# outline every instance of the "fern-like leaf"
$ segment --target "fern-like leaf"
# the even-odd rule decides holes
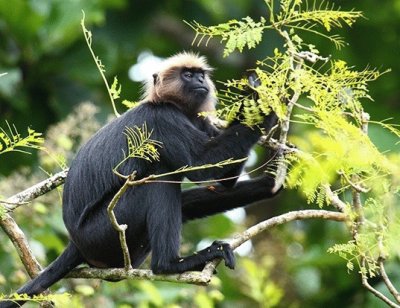
[[[159,160],[159,153],[156,147],[161,147],[162,143],[158,141],[151,139],[152,131],[148,131],[146,123],[140,128],[136,126],[133,128],[127,126],[124,133],[127,139],[128,149],[128,158],[139,158],[144,159],[148,161],[152,161]]]
[[[121,165],[129,159],[135,159],[133,158],[143,159],[150,162],[159,160],[159,153],[157,149],[162,146],[162,143],[156,140],[151,139],[152,131],[149,131],[145,122],[141,127],[126,127],[124,134],[127,140],[128,154],[124,153],[124,158],[113,170],[118,170]],[[130,171],[133,172],[134,170]]]
[[[118,79],[115,75],[113,82],[112,87],[111,85],[110,92],[111,94],[113,99],[117,99],[120,98],[120,97],[122,86],[118,83]]]
[[[22,137],[14,125],[11,126],[7,121],[8,131],[0,127],[0,154],[8,152],[15,151],[30,154],[30,153],[23,149],[31,148],[29,149],[42,149],[42,145],[44,141],[41,134],[32,129],[28,127],[28,136]]]
[[[362,12],[353,10],[347,11],[343,11],[335,7],[333,3],[322,1],[318,6],[315,0],[311,6],[310,1],[294,0],[286,0],[281,2],[281,10],[277,15],[276,22],[273,23],[276,28],[287,28],[305,31],[324,37],[334,43],[336,48],[339,49],[344,46],[345,42],[339,35],[328,35],[317,29],[317,25],[322,26],[328,33],[335,27],[340,28],[345,24],[351,27],[357,19],[363,16]]]
[[[259,22],[255,22],[251,17],[247,17],[237,21],[236,19],[214,26],[207,27],[200,24],[195,21],[191,22],[186,22],[196,33],[193,44],[197,41],[197,45],[200,45],[206,38],[206,45],[211,38],[216,37],[220,37],[222,42],[225,42],[225,47],[223,56],[226,57],[236,50],[242,52],[245,47],[249,49],[256,47],[261,41],[263,32],[266,27],[266,21],[262,16]]]

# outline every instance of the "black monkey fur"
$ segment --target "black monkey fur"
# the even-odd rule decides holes
[[[182,87],[174,90],[184,98],[175,99],[167,95],[144,101],[137,107],[128,111],[101,129],[80,149],[70,167],[63,192],[63,219],[70,235],[70,241],[64,252],[38,276],[16,292],[32,295],[41,293],[83,262],[96,268],[124,267],[123,257],[118,235],[111,225],[106,209],[112,198],[125,182],[111,171],[123,158],[122,150],[126,150],[126,138],[123,133],[126,127],[140,126],[145,123],[152,132],[151,139],[162,142],[159,161],[148,162],[142,159],[129,159],[117,171],[127,175],[136,170],[138,179],[151,175],[174,171],[183,166],[196,166],[215,163],[231,158],[238,159],[246,157],[261,135],[259,127],[250,128],[236,121],[222,132],[218,132],[206,119],[197,117],[197,112],[204,110],[204,104],[214,86],[208,78],[208,67],[181,64],[166,68],[178,74],[172,78],[178,79]],[[261,199],[272,197],[273,178],[264,176],[256,179],[239,182],[235,185],[236,179],[215,185],[213,190],[202,187],[182,192],[179,184],[167,183],[151,183],[131,188],[123,195],[114,210],[119,224],[127,224],[126,236],[133,268],[139,267],[151,251],[151,269],[156,274],[179,273],[190,270],[201,270],[206,262],[221,257],[229,268],[234,268],[235,261],[232,249],[224,242],[216,241],[209,247],[185,258],[179,255],[180,237],[182,223],[240,207]],[[240,174],[243,163],[171,175],[162,179],[181,182],[184,176],[193,181],[217,179]],[[267,132],[278,121],[272,112],[261,125]],[[168,83],[161,73],[154,77],[154,87],[160,82]],[[0,302],[0,307],[17,307],[17,302]],[[182,54],[193,58],[197,56]]]

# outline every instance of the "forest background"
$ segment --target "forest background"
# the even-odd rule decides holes
[[[192,50],[205,55],[216,69],[213,79],[222,81],[239,77],[258,60],[272,53],[283,41],[273,32],[266,32],[261,45],[242,54],[235,53],[223,59],[223,46],[216,40],[198,47],[192,44],[195,32],[182,21],[197,21],[205,25],[214,25],[230,19],[250,16],[257,20],[265,11],[265,3],[259,0],[138,1],[112,0],[66,1],[57,0],[49,1],[0,0],[0,73],[7,72],[0,80],[0,127],[7,127],[6,121],[14,124],[21,133],[29,126],[45,135],[46,146],[53,155],[63,155],[66,166],[82,142],[106,122],[112,112],[106,90],[87,48],[80,26],[83,9],[86,15],[86,25],[94,35],[93,48],[106,67],[106,75],[110,82],[116,75],[122,87],[121,97],[131,100],[139,100],[143,66],[156,64],[159,58],[164,58],[183,50]],[[377,299],[361,287],[358,272],[347,272],[344,261],[336,255],[328,254],[327,250],[333,243],[348,241],[348,234],[342,225],[324,221],[306,221],[286,225],[263,234],[252,241],[252,247],[243,250],[237,270],[233,272],[220,268],[215,282],[208,288],[167,283],[153,283],[145,281],[126,281],[111,283],[86,280],[67,280],[60,284],[76,291],[75,304],[91,307],[101,304],[106,306],[147,305],[159,307],[196,304],[203,307],[214,306],[258,304],[265,307],[328,307],[342,305],[346,307],[377,307]],[[364,105],[367,112],[376,120],[392,118],[391,123],[400,123],[400,0],[382,1],[367,0],[363,1],[333,1],[344,10],[356,9],[364,12],[364,17],[350,28],[338,29],[349,45],[339,50],[321,38],[313,36],[311,40],[323,55],[341,58],[360,71],[367,65],[383,70],[390,68],[390,72],[370,84],[370,94],[375,100]],[[289,190],[283,192],[279,197],[246,209],[246,217],[239,211],[232,218],[222,215],[189,224],[184,230],[183,251],[191,251],[205,239],[224,238],[254,223],[290,210],[304,209],[310,207],[301,195]],[[60,193],[56,191],[15,213],[15,218],[29,237],[34,252],[42,264],[46,264],[60,254],[68,238],[61,219]],[[0,156],[0,196],[7,197],[47,177],[46,172],[59,172],[58,158],[39,151],[32,154],[10,153]],[[8,238],[0,235],[0,292],[8,293],[23,283],[27,276]],[[400,146],[393,147],[395,137],[381,127],[370,125],[368,134],[381,151],[398,151]],[[389,269],[393,283],[400,283],[399,267]],[[262,158],[262,150],[256,153]]]

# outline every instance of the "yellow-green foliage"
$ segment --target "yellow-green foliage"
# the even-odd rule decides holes
[[[349,176],[358,174],[358,180],[365,186],[375,179],[390,172],[392,165],[376,148],[367,135],[363,134],[359,127],[348,121],[339,110],[335,111],[320,110],[314,107],[315,113],[299,116],[304,122],[310,124],[319,129],[318,131],[312,131],[303,136],[292,139],[301,150],[297,156],[294,162],[288,177],[288,184],[292,187],[299,187],[305,194],[310,202],[314,201],[322,184],[332,184],[338,176],[339,172]]]
[[[392,153],[380,153],[367,135],[369,119],[364,112],[362,104],[366,101],[372,101],[368,91],[368,83],[383,74],[374,69],[355,70],[344,61],[321,57],[318,50],[314,45],[307,43],[299,36],[302,30],[327,38],[339,49],[345,43],[340,36],[331,33],[333,29],[346,25],[351,26],[363,13],[356,11],[342,11],[326,1],[281,0],[278,9],[274,0],[265,0],[266,14],[258,23],[247,17],[241,21],[236,20],[215,26],[207,27],[194,23],[189,24],[197,33],[195,40],[199,42],[216,37],[225,43],[224,57],[235,51],[241,52],[244,47],[253,48],[260,42],[265,30],[275,30],[284,40],[284,44],[263,61],[258,62],[254,72],[258,75],[261,85],[253,89],[248,84],[247,78],[227,82],[219,98],[222,105],[217,114],[229,121],[238,120],[250,126],[260,124],[263,118],[273,110],[284,125],[295,122],[303,127],[302,134],[290,139],[299,150],[285,158],[290,167],[286,183],[289,187],[297,189],[305,195],[308,202],[314,202],[321,207],[330,202],[327,196],[327,188],[334,190],[341,198],[349,218],[356,220],[361,216],[363,221],[350,243],[333,246],[330,251],[337,253],[348,261],[347,267],[351,270],[356,262],[363,275],[375,275],[377,258],[389,256],[398,251],[398,244],[394,236],[400,231],[400,222],[396,219],[400,176],[400,155]],[[361,208],[353,209],[351,195],[354,191],[363,192]],[[378,123],[399,138],[400,132],[395,126],[384,123]]]
[[[117,170],[126,160],[135,158],[144,159],[148,161],[154,161],[159,160],[159,153],[157,148],[162,146],[161,142],[151,139],[152,131],[148,131],[146,123],[144,123],[140,128],[136,126],[132,128],[133,127],[126,127],[124,133],[127,139],[128,152],[123,159],[113,170]]]
[[[139,102],[135,101],[137,102],[126,100],[124,100],[120,103],[123,104],[126,108],[131,109],[132,109],[136,107],[141,103]]]
[[[225,47],[223,56],[226,57],[234,51],[238,49],[241,53],[246,46],[250,49],[254,47],[261,42],[263,31],[266,27],[265,25],[266,21],[264,18],[260,18],[260,22],[256,22],[250,17],[246,17],[239,21],[237,20],[231,20],[226,23],[220,24],[216,26],[205,27],[195,21],[187,24],[195,30],[197,34],[193,42],[198,40],[198,44],[201,44],[204,39],[206,39],[206,45],[212,37],[221,37],[221,42],[225,42]]]
[[[4,295],[0,295],[0,305],[7,297],[7,300],[17,301],[21,300],[34,303],[52,302],[58,307],[71,307],[71,295],[67,293],[60,294],[56,294],[42,295],[44,294],[35,295],[31,297],[25,294],[21,294],[13,293],[13,294],[5,296]]]
[[[290,60],[288,55],[284,55],[275,50],[275,57],[267,59],[258,63],[259,67],[254,70],[261,82],[259,87],[251,89],[246,78],[229,81],[224,85],[228,88],[220,94],[220,102],[221,108],[218,109],[217,114],[220,117],[230,122],[239,117],[242,122],[250,126],[261,123],[264,116],[269,114],[273,109],[279,118],[283,118],[286,112],[286,105],[281,102],[289,98],[291,89],[288,86],[288,77],[290,74]],[[251,91],[257,92],[258,96],[257,102],[255,101]]]
[[[244,286],[243,289],[243,293],[257,303],[258,307],[269,308],[279,306],[284,294],[282,289],[271,279],[271,271],[274,266],[274,261],[272,257],[265,256],[262,260],[260,265],[250,259],[244,258],[240,259],[240,270],[244,273],[241,273],[240,278]]]
[[[264,30],[292,30],[292,34],[296,30],[307,31],[325,37],[334,43],[337,48],[343,47],[344,43],[343,39],[337,35],[328,35],[322,31],[330,32],[333,27],[342,27],[343,24],[350,26],[363,14],[358,11],[343,11],[328,2],[321,1],[319,6],[316,5],[316,1],[290,0],[281,0],[279,9],[275,13],[274,0],[264,0],[267,8],[267,15],[269,15],[269,23],[267,23],[266,18],[261,17],[259,22],[254,21],[252,18],[248,17],[239,20],[233,20],[213,26],[204,26],[195,21],[191,22],[186,22],[196,33],[194,41],[200,44],[204,42],[208,43],[211,38],[220,38],[221,42],[225,42],[224,56],[227,56],[236,50],[242,52],[244,47],[253,48],[257,46],[261,41]],[[323,29],[319,30],[322,26]]]
[[[12,151],[16,151],[26,153],[30,153],[25,150],[26,148],[41,149],[41,145],[44,141],[41,134],[32,129],[28,127],[28,135],[24,137],[20,135],[15,126],[12,126],[7,123],[8,128],[8,132],[4,129],[0,127],[0,154]]]
[[[280,11],[275,15],[277,16],[271,15],[271,21],[274,26],[285,27],[298,30],[307,31],[325,37],[335,44],[337,48],[343,47],[344,43],[343,39],[337,35],[328,35],[317,29],[317,25],[321,25],[329,33],[333,27],[342,27],[343,23],[350,26],[355,22],[357,18],[361,17],[362,13],[358,11],[341,11],[340,8],[335,8],[334,4],[324,1],[283,0],[281,0]],[[264,0],[272,12],[273,10],[273,0]]]

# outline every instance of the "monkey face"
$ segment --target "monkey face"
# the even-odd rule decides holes
[[[189,106],[190,111],[197,112],[201,107],[207,97],[209,93],[210,89],[209,85],[206,79],[205,72],[201,69],[190,69],[186,68],[181,71],[180,77],[183,84],[183,89],[184,95]]]
[[[209,91],[209,86],[205,78],[205,73],[203,70],[199,69],[184,69],[181,73],[181,78],[184,84],[184,88],[186,92],[186,94],[191,94],[197,96],[201,96],[205,97],[208,95]]]
[[[198,115],[199,112],[210,112],[214,111],[217,100],[215,87],[210,77],[210,73],[214,70],[207,63],[205,58],[192,53],[183,52],[169,58],[160,66],[158,72],[153,75],[153,79],[146,81],[143,98],[143,102],[157,103],[172,103],[183,111],[186,115],[191,116]]]

